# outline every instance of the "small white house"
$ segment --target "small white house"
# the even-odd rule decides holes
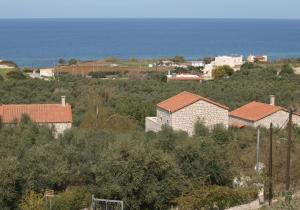
[[[158,104],[156,109],[157,113],[156,117],[147,117],[145,121],[145,128],[146,132],[151,131],[157,132],[161,130],[162,126],[169,126],[175,130],[179,130],[187,132],[190,136],[194,134],[194,128],[196,123],[200,121],[210,128],[218,124],[222,125],[226,128],[228,127],[229,119],[228,107],[198,95],[188,92],[184,91]]]
[[[44,69],[40,69],[40,76],[43,77],[49,77],[47,78],[51,77],[54,77],[54,68],[42,68]]]
[[[244,62],[243,61],[243,56],[217,56],[219,57],[215,57],[215,61],[213,63],[214,66],[223,66],[227,65],[236,70],[239,70],[241,66],[242,66]]]
[[[204,67],[204,62],[202,61],[192,61],[192,66],[195,67]]]
[[[203,74],[203,76],[205,80],[209,80],[213,79],[213,71],[216,67],[221,66],[228,66],[232,68],[233,68],[234,71],[239,71],[241,67],[244,63],[243,60],[243,56],[219,56],[214,58],[216,59],[209,64],[204,65]]]

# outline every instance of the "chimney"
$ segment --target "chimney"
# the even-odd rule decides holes
[[[270,95],[270,105],[275,106],[275,95]]]
[[[61,96],[61,102],[63,107],[67,106],[66,105],[66,97],[65,96]]]

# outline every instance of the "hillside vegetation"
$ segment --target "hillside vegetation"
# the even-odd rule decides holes
[[[189,206],[208,209],[218,201],[221,208],[243,203],[256,198],[251,186],[243,191],[234,189],[233,177],[248,176],[256,180],[254,169],[255,161],[256,133],[255,129],[227,130],[219,126],[209,132],[200,122],[196,128],[196,136],[188,137],[186,133],[173,131],[167,128],[157,134],[144,132],[144,120],[146,116],[155,116],[155,104],[184,90],[199,94],[227,105],[232,109],[254,100],[268,102],[270,94],[276,94],[277,104],[287,107],[291,105],[300,106],[300,76],[289,74],[279,76],[271,69],[245,69],[227,78],[201,83],[167,83],[162,81],[160,75],[149,73],[147,80],[108,80],[88,79],[76,76],[64,75],[53,81],[33,80],[25,79],[0,81],[0,104],[21,103],[60,103],[60,96],[66,95],[73,108],[74,127],[56,140],[48,127],[34,125],[25,115],[17,127],[7,127],[0,124],[0,154],[1,158],[0,209],[24,209],[31,197],[38,201],[46,189],[52,189],[64,199],[57,198],[54,202],[56,209],[78,209],[87,205],[87,199],[92,193],[101,198],[125,200],[125,209],[135,210],[142,209],[167,209],[174,205],[184,205],[188,202]],[[285,159],[286,130],[274,130],[274,179],[275,193],[279,194],[283,191]],[[300,129],[294,128],[293,132],[292,177],[293,190],[299,185],[300,167],[296,162],[300,158]],[[268,131],[262,129],[261,161],[267,165],[268,155]],[[210,193],[217,193],[213,201],[204,201],[197,198],[197,192]],[[97,106],[100,116],[96,117]],[[74,202],[80,202],[74,206]]]

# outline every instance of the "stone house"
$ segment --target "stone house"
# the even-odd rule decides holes
[[[187,132],[190,136],[194,134],[194,130],[195,124],[199,121],[203,122],[207,127],[212,127],[218,124],[224,125],[228,129],[229,117],[228,107],[198,95],[188,92],[184,91],[158,104],[156,109],[157,115],[156,117],[147,117],[145,121],[145,128],[146,132],[151,131],[157,132],[160,131],[163,125],[171,127],[175,130],[179,130]]]
[[[65,103],[65,96],[62,96],[62,104],[18,104],[4,105],[0,105],[0,117],[4,125],[12,125],[19,121],[23,114],[27,115],[33,122],[42,125],[46,125],[50,127],[53,127],[55,132],[55,136],[63,133],[67,129],[71,129],[73,120],[72,117],[72,110],[70,105]]]
[[[289,115],[288,110],[280,106],[275,106],[275,96],[272,95],[270,98],[270,104],[263,103],[254,101],[243,106],[229,113],[229,120],[230,126],[235,127],[242,127],[246,126],[255,127],[262,127],[269,128],[272,121],[274,127],[281,128],[286,126],[288,122]],[[297,113],[293,113],[293,123],[300,126],[300,115]]]

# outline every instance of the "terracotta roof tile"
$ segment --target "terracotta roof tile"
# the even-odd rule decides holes
[[[11,123],[16,119],[18,122],[23,114],[27,114],[33,122],[40,123],[71,123],[72,121],[72,110],[70,105],[68,103],[65,107],[60,104],[30,104],[26,105],[24,104],[22,105],[4,105],[0,106],[0,115],[1,117],[3,122],[7,124]]]
[[[242,119],[244,119],[250,121],[257,121],[266,117],[280,110],[285,110],[285,109],[279,106],[275,106],[259,102],[254,102],[256,101],[249,103],[231,112],[230,111],[230,116],[236,117]]]
[[[200,100],[203,100],[207,102],[215,105],[225,109],[228,109],[228,107],[224,105],[218,103],[203,97],[186,91],[184,91],[175,96],[172,97],[164,101],[157,104],[157,108],[158,107],[167,111],[173,113],[179,110],[196,102]]]

